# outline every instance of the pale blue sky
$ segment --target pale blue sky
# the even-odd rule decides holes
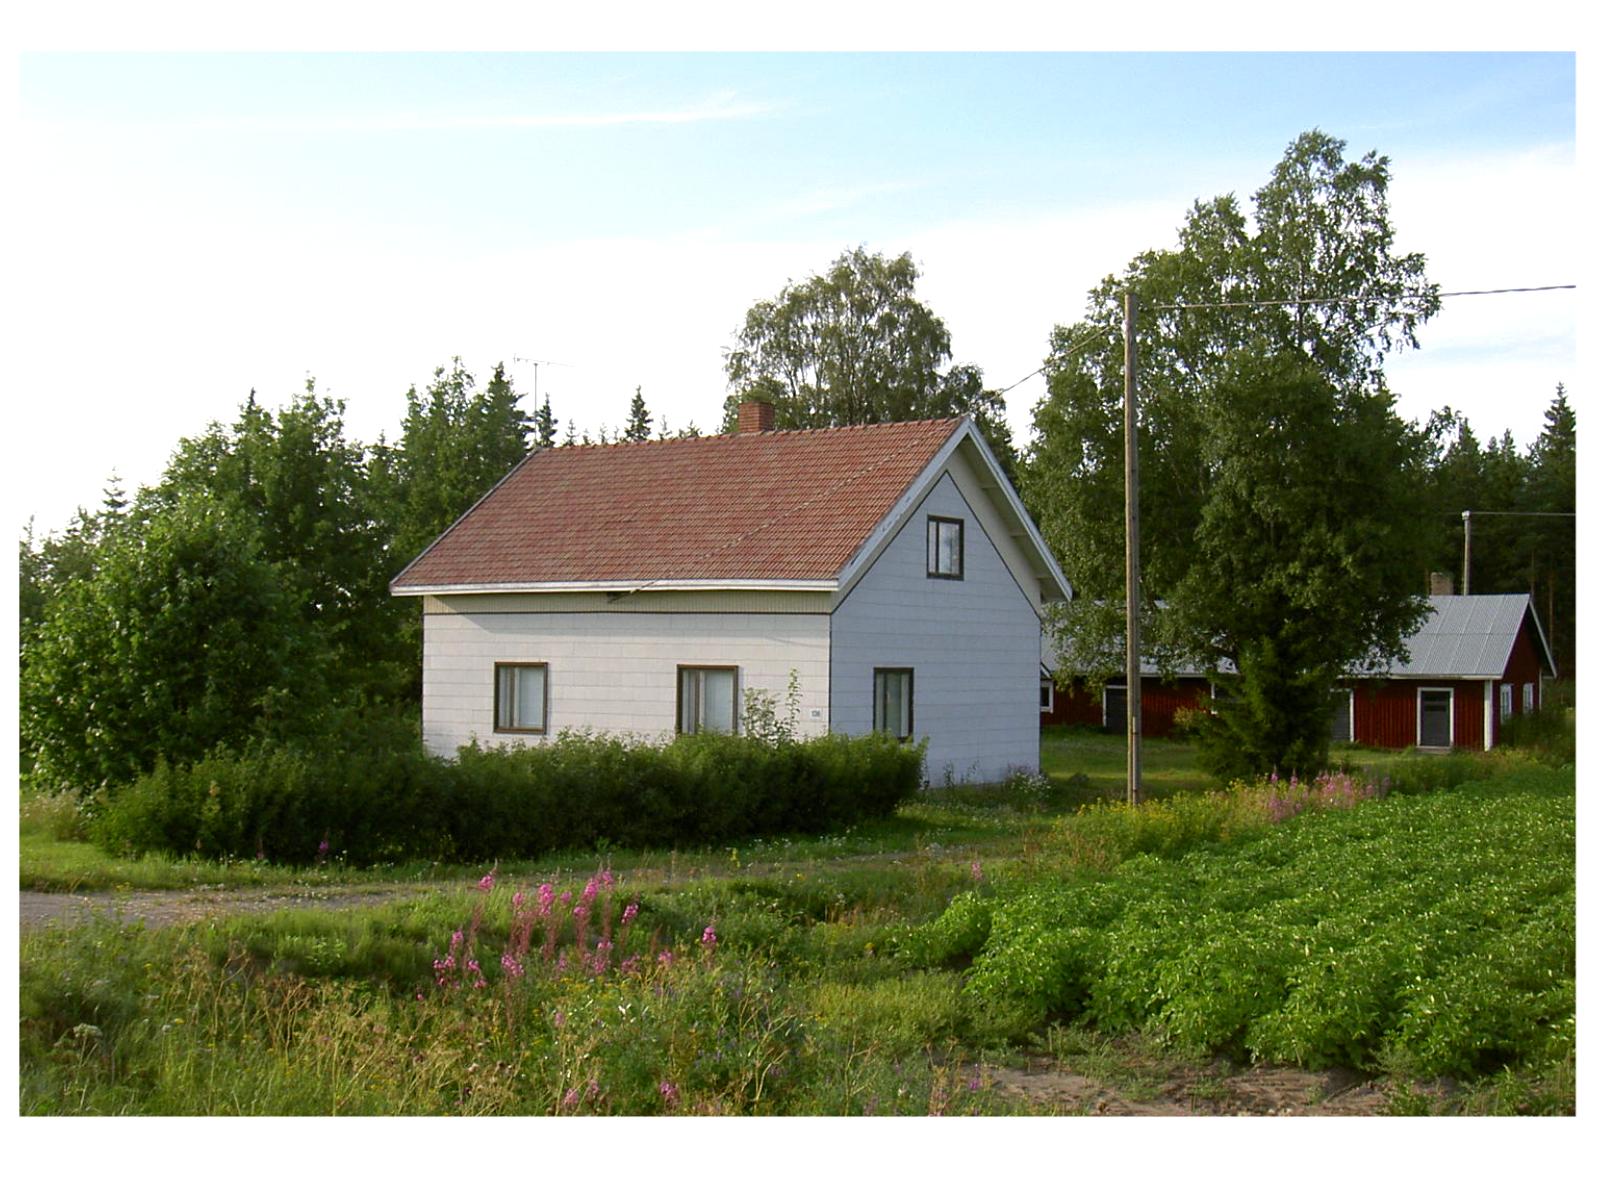
[[[26,243],[16,278],[24,394],[47,395],[17,519],[57,528],[116,470],[132,485],[154,480],[177,438],[232,415],[249,389],[277,404],[309,373],[348,403],[355,434],[397,433],[405,388],[457,353],[482,377],[502,358],[529,392],[534,358],[559,420],[616,427],[636,386],[670,423],[715,426],[722,396],[721,352],[748,306],[856,244],[916,257],[924,272],[921,295],[951,328],[956,355],[1001,387],[1037,368],[1052,326],[1080,316],[1086,290],[1141,249],[1168,244],[1194,198],[1255,189],[1298,133],[1313,126],[1392,159],[1397,240],[1429,255],[1431,276],[1448,290],[1575,283],[1575,57],[1571,54],[719,54],[639,54],[29,54],[20,64],[20,209]],[[1409,417],[1447,403],[1467,412],[1483,437],[1509,427],[1525,442],[1560,379],[1579,403],[1573,293],[1453,302],[1390,371]],[[1009,395],[1019,438],[1043,386],[1035,379]]]

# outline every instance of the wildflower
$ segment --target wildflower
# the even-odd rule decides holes
[[[552,1020],[553,1025],[559,1029],[564,1028],[566,1021],[566,1015],[560,1010],[556,1010],[553,1015]]]
[[[621,922],[623,926],[629,925],[636,916],[639,911],[637,903],[629,903],[625,908],[622,915]]]
[[[500,961],[502,969],[507,976],[513,978],[521,978],[525,973],[525,969],[517,956],[508,951],[503,953]]]
[[[614,877],[611,871],[608,869],[601,873],[600,879],[602,887],[609,892],[614,888]]]
[[[670,950],[660,952],[658,956],[658,963],[664,967],[670,967],[674,960],[674,956]]]
[[[702,935],[701,944],[709,948],[714,948],[717,943],[717,936],[715,931],[714,924],[709,924],[705,929]]]
[[[675,1107],[679,1100],[679,1090],[675,1083],[669,1080],[662,1080],[659,1085],[658,1090],[668,1108]]]
[[[592,1103],[598,1099],[600,1091],[598,1081],[594,1079],[590,1079],[585,1090],[585,1095],[587,1100]]]
[[[516,891],[513,896],[513,905],[514,911],[520,911],[526,902],[526,896],[522,891]]]
[[[572,894],[570,890],[562,892],[558,898],[560,903],[564,906],[570,903],[572,898]]]
[[[599,889],[599,882],[597,878],[591,877],[588,881],[582,893],[582,903],[586,905],[592,904],[598,893]]]
[[[539,903],[539,917],[545,917],[550,912],[554,899],[554,889],[549,883],[542,883],[537,890]]]
[[[579,1097],[579,1091],[575,1087],[570,1089],[564,1094],[562,1102],[563,1107],[573,1107],[578,1103]]]
[[[974,860],[971,865],[971,875],[974,882],[980,884],[984,881],[984,875],[980,860]]]
[[[453,950],[461,945],[464,938],[463,932],[459,927],[452,932],[450,944]]]
[[[495,881],[494,873],[492,870],[481,878],[476,886],[479,891],[484,892],[489,892],[493,888]]]

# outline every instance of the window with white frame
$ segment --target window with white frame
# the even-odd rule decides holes
[[[496,682],[494,727],[497,732],[528,733],[545,733],[547,728],[548,686],[548,666],[544,663],[497,663],[495,668]]]
[[[908,668],[875,668],[874,673],[874,692],[873,727],[875,731],[887,733],[901,740],[908,740],[913,734],[914,672]]]
[[[964,546],[964,521],[960,519],[929,516],[927,530],[927,575],[932,578],[952,579],[959,580],[963,578]]]
[[[1047,677],[1042,677],[1040,683],[1040,712],[1049,713],[1053,712],[1053,700],[1054,694],[1053,681]]]
[[[1502,719],[1508,718],[1513,715],[1513,688],[1511,684],[1501,684],[1499,690],[1499,703],[1500,715]]]
[[[1530,682],[1523,684],[1522,699],[1523,712],[1528,713],[1534,711],[1535,705],[1535,685]]]
[[[678,729],[679,733],[714,732],[733,733],[736,728],[737,667],[726,666],[678,666]]]

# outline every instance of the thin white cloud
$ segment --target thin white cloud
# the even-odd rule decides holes
[[[756,119],[777,112],[780,106],[767,102],[739,99],[735,92],[723,91],[684,106],[637,110],[510,113],[473,112],[454,114],[411,112],[335,115],[304,114],[260,116],[232,114],[193,119],[170,120],[162,117],[124,116],[121,122],[195,131],[284,132],[458,132],[476,130],[553,129],[565,128],[586,129],[639,125],[679,125]],[[37,125],[80,123],[72,118],[53,118],[31,122]]]

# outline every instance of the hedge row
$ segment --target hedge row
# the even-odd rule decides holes
[[[717,734],[688,735],[667,743],[644,743],[591,734],[564,734],[550,746],[518,748],[465,747],[454,762],[430,757],[415,746],[341,744],[214,751],[192,765],[165,764],[103,798],[93,814],[92,837],[115,854],[152,852],[304,862],[331,855],[358,864],[419,858],[468,861],[524,857],[603,843],[623,847],[699,845],[763,834],[822,832],[893,813],[921,784],[923,750],[880,735],[852,738],[840,736],[777,744]]]

